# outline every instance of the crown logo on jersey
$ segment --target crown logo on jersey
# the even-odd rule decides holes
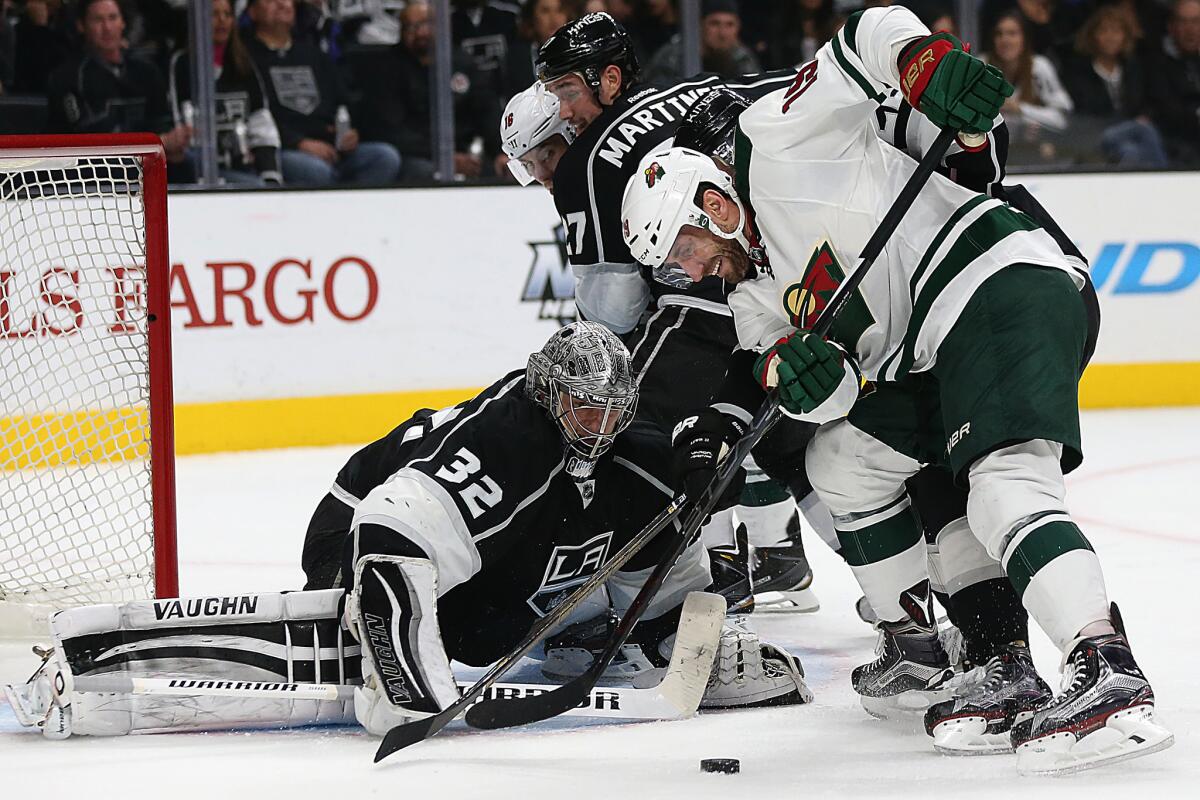
[[[658,179],[662,178],[665,174],[665,170],[660,166],[659,162],[655,161],[644,171],[645,178],[647,187],[652,189]]]

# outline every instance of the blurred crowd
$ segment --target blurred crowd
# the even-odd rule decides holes
[[[224,182],[242,185],[311,185],[426,182],[435,178],[429,75],[433,58],[431,9],[424,0],[212,0],[218,161]],[[1200,167],[1200,0],[978,0],[974,50],[1001,69],[1017,90],[1004,111],[1011,133],[1010,163],[1052,168],[1107,164],[1139,168]],[[163,137],[173,183],[193,182],[196,176],[186,0],[0,0],[0,133],[154,131]],[[452,77],[455,122],[454,169],[458,179],[505,178],[497,121],[507,99],[532,83],[537,48],[561,25],[589,11],[607,11],[630,30],[647,81],[676,81],[685,77],[676,0],[455,0],[451,3]],[[790,66],[809,60],[851,12],[881,0],[701,0],[700,69],[731,76]],[[935,29],[960,30],[952,0],[908,0],[906,4]]]

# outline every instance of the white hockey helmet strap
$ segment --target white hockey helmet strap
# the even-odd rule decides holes
[[[681,146],[654,150],[644,158],[627,185],[622,202],[622,234],[635,260],[652,268],[655,279],[669,285],[685,288],[693,283],[680,266],[667,261],[682,228],[688,225],[708,230],[721,239],[737,241],[748,254],[751,246],[743,231],[747,213],[734,187],[732,177],[718,167],[710,156]],[[697,194],[703,184],[711,184],[728,197],[738,210],[738,220],[732,232],[724,232],[697,201]]]
[[[575,132],[568,122],[559,117],[559,99],[547,90],[539,81],[509,100],[500,121],[501,146],[509,158],[508,165],[510,171],[522,186],[533,182],[534,178],[521,162],[521,158],[556,135],[561,135],[568,145],[575,139]]]

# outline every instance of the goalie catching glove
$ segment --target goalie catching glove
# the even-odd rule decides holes
[[[778,388],[780,404],[785,413],[800,420],[821,424],[846,416],[858,395],[860,378],[856,367],[837,344],[821,338],[805,330],[799,330],[778,342],[758,357],[753,370],[759,383],[766,390]]]
[[[972,55],[960,40],[951,34],[942,31],[912,42],[902,50],[898,62],[901,89],[906,100],[938,126],[970,134],[990,131],[1005,100],[1013,94],[1014,88],[997,68]]]

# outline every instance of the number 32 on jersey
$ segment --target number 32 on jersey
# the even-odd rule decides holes
[[[438,469],[434,477],[451,485],[467,484],[457,491],[472,518],[477,519],[500,502],[503,495],[501,487],[491,478],[485,474],[479,474],[477,478],[473,477],[480,471],[481,464],[478,458],[466,447],[461,447],[450,463]]]

